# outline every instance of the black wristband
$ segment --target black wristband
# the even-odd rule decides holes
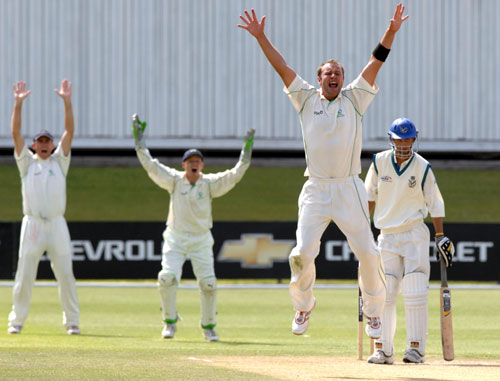
[[[390,50],[390,49],[385,48],[384,46],[379,43],[373,51],[372,54],[376,59],[384,63],[389,54]]]

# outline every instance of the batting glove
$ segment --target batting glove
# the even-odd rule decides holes
[[[438,261],[440,261],[441,256],[443,257],[446,267],[451,267],[452,263],[452,259],[455,253],[455,249],[452,241],[442,233],[438,233],[435,237],[435,241],[437,249],[436,256]]]
[[[145,121],[143,122],[140,121],[138,114],[134,114],[132,117],[132,129],[135,141],[135,144],[136,148],[146,148],[145,143],[144,132],[146,128],[147,124]]]
[[[240,161],[244,162],[245,163],[250,163],[251,158],[254,139],[255,131],[255,129],[250,129],[247,133],[243,139],[243,145],[240,156]]]

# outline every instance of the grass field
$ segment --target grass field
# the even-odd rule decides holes
[[[493,379],[498,376],[500,349],[498,342],[500,335],[499,306],[500,290],[452,290],[453,316],[456,361],[444,363],[441,356],[437,290],[430,290],[430,316],[426,363],[422,365],[403,365],[401,360],[405,345],[404,316],[401,302],[398,306],[398,324],[395,364],[391,366],[372,365],[357,359],[357,291],[353,289],[316,289],[317,306],[312,315],[310,327],[305,336],[293,336],[290,331],[293,313],[287,289],[261,289],[257,290],[223,289],[218,292],[218,332],[222,341],[213,344],[203,340],[199,326],[199,306],[198,291],[189,289],[178,290],[179,311],[183,318],[174,340],[163,340],[160,335],[162,328],[158,294],[156,288],[109,288],[79,287],[78,291],[81,307],[82,336],[68,336],[61,324],[61,312],[56,287],[35,287],[30,314],[21,335],[8,335],[5,330],[0,333],[0,379],[66,379],[79,380],[102,379],[198,379],[209,380],[332,379],[391,379],[466,380]],[[0,315],[8,316],[11,287],[0,287]]]
[[[56,288],[35,287],[30,314],[21,335],[8,335],[0,330],[0,379],[78,380],[139,379],[212,380],[276,380],[315,379],[393,380],[412,379],[441,380],[481,380],[498,378],[500,366],[500,320],[500,290],[453,290],[453,317],[456,361],[442,361],[438,310],[438,290],[430,290],[430,316],[426,363],[422,365],[404,365],[401,360],[405,345],[404,315],[401,300],[398,306],[398,329],[396,339],[396,363],[392,366],[376,366],[357,360],[357,290],[320,289],[315,292],[318,304],[311,317],[311,324],[307,334],[299,337],[291,334],[290,327],[293,313],[287,289],[241,290],[219,290],[218,343],[204,342],[199,327],[199,303],[197,290],[180,289],[178,297],[180,314],[184,317],[174,340],[163,340],[160,335],[162,327],[158,293],[155,288],[101,288],[79,287],[82,336],[68,336],[61,324],[61,311]],[[71,167],[68,179],[68,200],[66,218],[71,221],[165,221],[168,210],[168,194],[157,187],[140,167]],[[297,199],[304,181],[303,168],[252,167],[235,189],[222,198],[214,200],[214,219],[220,221],[296,221]],[[435,170],[447,207],[447,222],[500,222],[500,205],[497,191],[500,187],[500,171]],[[18,221],[22,219],[20,183],[17,169],[12,166],[0,166],[0,174],[3,180],[0,189],[0,221]],[[0,314],[6,319],[10,309],[12,287],[0,287]],[[207,171],[214,172],[227,168],[207,166]]]
[[[68,177],[68,194],[66,218],[70,221],[165,221],[168,212],[169,194],[154,184],[141,167],[71,167]],[[305,179],[303,175],[304,168],[274,167],[251,167],[241,182],[229,193],[213,202],[213,215],[215,221],[295,221],[297,217],[297,199]],[[500,171],[454,170],[436,170],[435,173],[446,204],[446,222],[500,222],[500,203],[497,189],[500,189]],[[22,217],[22,206],[19,175],[16,166],[0,166],[0,175],[2,179],[0,190],[0,221],[19,221]],[[207,167],[207,172],[217,172],[228,167]]]

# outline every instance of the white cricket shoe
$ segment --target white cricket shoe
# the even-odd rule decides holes
[[[301,335],[305,333],[308,328],[309,321],[310,315],[315,306],[316,301],[310,311],[296,311],[292,324],[292,333],[296,335]]]
[[[408,363],[424,363],[425,361],[425,356],[420,354],[416,349],[407,349],[405,352],[403,359],[403,362]]]
[[[208,341],[215,342],[219,341],[219,337],[213,328],[203,328],[203,334],[204,338]]]
[[[381,322],[379,317],[367,317],[367,321],[365,330],[367,335],[371,338],[376,339],[380,338],[382,330]]]
[[[165,340],[166,339],[174,338],[175,333],[177,330],[176,324],[172,324],[166,323],[162,331],[162,336]]]
[[[81,332],[80,331],[79,327],[76,325],[70,325],[72,326],[67,326],[67,331],[68,335],[80,335]]]
[[[379,364],[389,364],[389,365],[394,363],[394,359],[393,355],[388,356],[381,350],[376,350],[372,355],[368,357],[368,363]]]
[[[10,325],[8,328],[8,334],[20,334],[23,327],[19,325]]]

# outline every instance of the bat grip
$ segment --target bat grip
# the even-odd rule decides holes
[[[358,288],[358,322],[363,322],[363,309],[362,311],[363,304],[362,293],[360,288]]]
[[[440,255],[440,267],[441,285],[442,287],[446,287],[448,286],[447,277],[447,271],[445,263],[443,258]]]

